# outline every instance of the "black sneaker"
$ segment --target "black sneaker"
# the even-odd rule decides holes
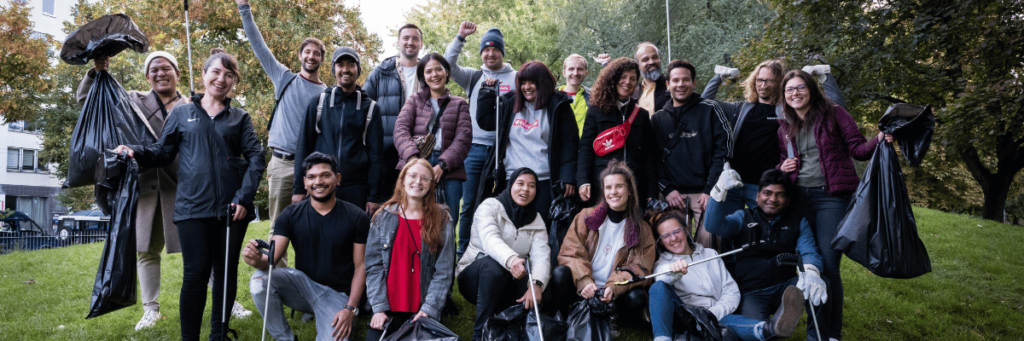
[[[766,340],[772,337],[779,337],[786,338],[792,335],[805,309],[805,300],[800,290],[796,286],[790,285],[785,290],[782,296],[782,301],[774,315],[768,322],[763,331]]]

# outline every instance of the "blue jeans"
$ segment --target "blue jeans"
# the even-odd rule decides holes
[[[684,309],[682,300],[678,297],[671,286],[661,281],[656,281],[649,290],[649,305],[653,334],[656,339],[667,337],[671,339],[676,332],[673,327],[675,309]],[[728,315],[720,320],[720,325],[727,328],[743,341],[758,341],[761,334],[763,320],[756,320],[739,315]]]
[[[446,180],[443,179],[438,185],[438,187],[444,190],[445,194],[444,204],[448,206],[451,221],[456,222],[459,218],[459,203],[463,194],[463,182],[459,180],[454,180],[450,179]],[[435,150],[428,159],[428,162],[432,165],[437,165],[441,154],[441,152]]]
[[[840,269],[842,252],[832,249],[831,244],[837,233],[839,224],[846,214],[850,200],[850,196],[837,196],[829,195],[824,189],[799,187],[793,202],[795,211],[806,218],[814,231],[819,250],[824,262],[823,276],[831,283],[828,287],[828,300],[823,306],[825,311],[818,316],[821,321],[826,321],[830,327],[828,337],[840,339],[841,335],[843,316],[844,295]]]
[[[744,183],[744,186],[735,188],[729,190],[725,201],[720,203],[710,197],[705,214],[705,226],[712,226],[716,227],[723,223],[725,217],[733,213],[746,207],[757,207],[756,198],[760,188],[758,184]]]
[[[493,147],[479,144],[472,144],[465,161],[464,166],[467,175],[467,179],[462,187],[462,204],[458,229],[457,241],[458,245],[456,258],[459,260],[464,253],[470,241],[471,235],[472,222],[476,207],[475,203],[481,175],[484,165],[489,154]]]
[[[797,276],[786,282],[764,288],[751,291],[741,294],[741,301],[737,312],[748,318],[760,321],[768,320],[771,314],[775,313],[782,301],[782,296],[788,286],[797,284],[799,277]],[[829,337],[827,333],[829,329],[822,316],[825,305],[814,308],[818,318],[818,323],[821,327],[822,337],[827,340]],[[815,323],[811,321],[811,313],[806,311],[807,319],[807,340],[817,340]],[[810,309],[812,308],[808,302],[804,309]],[[825,277],[826,286],[828,287],[829,280]]]
[[[331,336],[333,331],[332,318],[348,304],[349,298],[347,293],[336,291],[328,287],[315,282],[302,272],[293,268],[274,268],[272,278],[268,277],[267,271],[256,270],[251,277],[250,284],[251,295],[257,308],[266,320],[267,331],[274,340],[293,340],[293,333],[284,315],[284,306],[288,306],[294,310],[322,317],[316,319],[317,341],[324,341],[334,340]],[[269,288],[267,282],[269,278],[271,282]]]

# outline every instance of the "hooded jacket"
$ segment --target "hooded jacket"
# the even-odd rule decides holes
[[[212,118],[201,107],[202,93],[192,97],[192,103],[175,106],[169,115],[159,141],[145,146],[127,146],[134,151],[134,156],[141,166],[155,168],[170,164],[178,157],[178,178],[173,221],[178,224],[182,220],[225,217],[229,203],[241,204],[248,212],[246,219],[255,219],[253,201],[266,164],[263,147],[254,130],[250,116],[246,111],[230,106],[230,99],[225,100],[226,109]]]
[[[384,60],[375,68],[371,71],[366,80],[363,87],[370,99],[375,100],[380,108],[380,113],[384,134],[383,142],[385,159],[399,158],[393,135],[398,117],[407,100],[405,96],[406,91],[402,73],[397,70],[397,55]]]
[[[460,66],[458,60],[465,42],[456,37],[447,47],[444,56],[451,66],[451,78],[463,88],[467,95],[473,126],[473,144],[491,146],[495,145],[495,132],[483,129],[476,116],[481,88],[483,88],[483,81],[490,77],[500,81],[499,90],[502,94],[513,90],[517,73],[509,63],[505,63],[501,69],[495,71],[482,67],[478,69]],[[493,100],[489,107],[494,108]]]
[[[606,113],[594,106],[589,107],[584,125],[584,129],[579,144],[579,153],[576,178],[579,185],[590,184],[592,189],[603,187],[599,175],[607,166],[612,159],[624,160],[634,172],[638,182],[638,191],[641,198],[657,197],[657,182],[656,161],[660,156],[660,151],[654,143],[650,115],[645,109],[641,107],[631,127],[624,147],[603,156],[599,156],[595,153],[593,145],[595,138],[606,130],[625,123],[637,104],[637,100],[629,99],[627,104],[621,107],[617,112]]]
[[[387,281],[393,247],[399,223],[398,204],[393,204],[379,210],[371,221],[365,256],[367,298],[374,314],[391,310],[387,295]],[[454,227],[446,211],[444,217],[443,244],[436,253],[431,253],[425,239],[421,243],[420,266],[420,280],[421,310],[433,318],[439,318],[454,279],[455,259],[455,240]]]
[[[319,121],[316,117],[320,96],[312,97],[307,107],[295,160],[295,174],[304,174],[302,167],[303,160],[313,152],[321,152],[338,158],[343,186],[361,184],[369,184],[368,202],[382,202],[379,190],[382,185],[383,130],[380,117],[379,108],[357,84],[354,91],[346,93],[336,86],[331,86],[324,91],[325,99]],[[294,194],[306,194],[303,181],[298,180],[294,182]],[[367,123],[367,111],[373,107],[372,119]],[[366,134],[366,141],[364,146],[364,130]],[[364,129],[369,124],[368,130]]]
[[[856,122],[848,112],[837,104],[835,110],[834,124],[824,124],[818,123],[813,126],[816,145],[819,153],[819,164],[826,181],[826,192],[831,195],[840,196],[848,195],[854,192],[858,187],[860,180],[851,158],[863,161],[871,158],[880,139],[874,138],[868,141],[859,130]],[[796,137],[788,135],[789,123],[781,119],[778,134],[778,144],[781,151],[779,165],[788,158],[787,142],[792,146],[796,146]],[[789,173],[791,181],[796,182],[799,171]],[[801,165],[799,157],[796,166],[799,170]]]
[[[443,179],[466,181],[464,162],[468,154],[472,138],[472,125],[467,102],[461,97],[453,96],[446,90],[445,95],[438,100],[439,107],[445,108],[439,120],[440,128],[440,136],[434,137],[442,140],[442,151],[440,159],[447,167],[447,171],[443,174]],[[398,117],[394,130],[395,144],[400,157],[397,169],[403,168],[408,160],[419,152],[413,137],[429,135],[428,127],[433,116],[433,108],[431,102],[431,94],[429,89],[424,88],[409,98]],[[429,155],[420,155],[421,158]]]
[[[720,108],[715,101],[702,99],[697,93],[692,93],[683,106],[675,107],[670,101],[652,117],[652,123],[655,143],[662,154],[660,164],[657,168],[659,188],[663,194],[667,195],[676,190],[681,194],[694,193],[708,194],[717,182],[732,142],[731,137],[731,127],[725,113]],[[669,149],[669,145],[680,124],[686,124],[677,142]],[[667,148],[668,156],[663,156]]]
[[[551,127],[551,132],[548,143],[548,159],[552,184],[556,181],[560,181],[564,184],[576,184],[575,179],[577,168],[578,144],[578,133],[574,115],[571,106],[572,102],[564,92],[556,91],[551,94],[546,108],[548,112],[548,123]],[[492,87],[486,87],[480,90],[478,111],[476,113],[477,121],[482,129],[488,132],[499,131],[500,143],[496,150],[498,165],[496,177],[500,181],[498,188],[503,188],[506,180],[505,154],[510,142],[509,136],[515,116],[514,109],[516,92],[512,91],[501,96],[501,108],[499,116],[495,114],[496,100],[496,90]],[[496,170],[488,169],[487,172]]]

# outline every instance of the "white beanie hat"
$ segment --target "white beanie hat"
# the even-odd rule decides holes
[[[144,74],[148,75],[148,72],[150,64],[154,59],[159,57],[167,59],[172,65],[176,71],[179,71],[178,63],[175,57],[169,53],[164,51],[157,51],[149,54],[146,58],[144,64],[145,66],[143,70]]]

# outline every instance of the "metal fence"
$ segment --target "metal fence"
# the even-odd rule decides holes
[[[56,236],[0,236],[0,254],[5,254],[17,251],[30,251],[34,250],[58,248],[73,245],[106,241],[107,235],[105,231],[87,231],[82,233],[64,237]]]

